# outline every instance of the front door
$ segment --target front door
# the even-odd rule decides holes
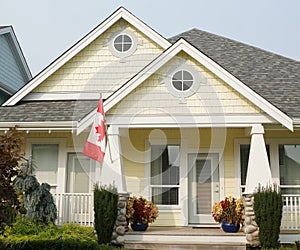
[[[220,196],[219,192],[220,188],[219,177],[219,153],[199,153],[197,154],[189,154],[188,160],[189,162],[189,173],[188,177],[189,189],[189,224],[210,224],[215,223],[211,215],[212,207],[215,202],[219,201]]]

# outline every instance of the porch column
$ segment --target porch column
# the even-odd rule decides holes
[[[116,186],[119,194],[127,194],[127,190],[125,178],[123,168],[122,153],[120,143],[119,132],[119,128],[114,126],[110,126],[107,130],[107,143],[106,150],[103,163],[101,170],[100,177],[100,185],[109,185],[111,184]]]
[[[246,186],[244,194],[245,198],[245,227],[246,239],[248,243],[252,246],[260,246],[259,237],[259,229],[257,224],[255,220],[255,214],[253,209],[254,199],[253,195],[256,189],[259,185],[265,187],[273,184],[272,179],[265,143],[263,135],[264,131],[263,125],[260,124],[252,126],[251,132],[251,140],[246,181]]]
[[[252,126],[251,133],[251,140],[250,149],[246,182],[245,194],[253,194],[256,189],[259,185],[265,187],[273,184],[271,172],[263,134],[264,134],[264,128],[261,124]]]

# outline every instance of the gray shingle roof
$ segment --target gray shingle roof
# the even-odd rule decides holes
[[[79,121],[97,107],[98,101],[93,100],[93,101],[82,100],[78,101],[74,101],[43,101],[21,102],[13,106],[0,107],[0,122],[51,122],[55,121],[59,122],[72,121]]]
[[[253,90],[289,116],[295,118],[300,118],[300,62],[242,43],[197,29],[193,29],[168,39],[172,43],[176,42],[179,38],[183,38],[193,45],[199,50],[217,63]]]

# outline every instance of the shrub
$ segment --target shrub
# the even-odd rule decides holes
[[[34,170],[31,158],[22,165],[20,174],[14,179],[14,185],[16,189],[20,190],[23,194],[23,200],[24,206],[26,210],[26,217],[31,220],[37,220],[46,223],[50,222],[54,222],[57,217],[57,209],[52,195],[50,192],[50,185],[46,183],[40,184],[34,174]]]
[[[226,221],[227,222],[231,224],[242,224],[244,220],[244,212],[243,199],[237,199],[231,196],[227,197],[223,200],[219,202],[214,204],[212,211],[212,215],[215,221],[221,223]]]
[[[1,154],[0,163],[0,226],[0,235],[5,225],[10,225],[13,221],[16,215],[19,208],[20,208],[18,198],[12,183],[13,178],[18,175],[19,171],[19,162],[22,158],[21,151],[24,139],[23,135],[15,129],[11,129],[6,133],[0,136],[0,156]]]
[[[50,222],[47,226],[43,223],[36,223],[25,218],[18,218],[11,228],[7,226],[4,235],[0,237],[0,249],[28,249],[33,250],[37,249],[66,250],[70,249],[98,250],[111,250],[116,248],[106,245],[98,245],[96,237],[94,233],[94,229],[90,227],[84,227],[77,224],[65,224],[59,228]]]
[[[94,212],[95,224],[94,224],[98,239],[98,244],[109,244],[111,241],[113,229],[115,224],[118,212],[117,208],[118,200],[118,196],[116,187],[112,186],[106,187],[107,186],[101,187],[95,184],[94,195]]]
[[[274,187],[269,187],[265,188],[259,187],[257,191],[254,195],[254,205],[255,219],[259,227],[259,238],[262,248],[279,248],[279,239],[280,229],[282,214],[282,209],[283,205],[281,191],[277,191],[277,186],[272,186]]]
[[[133,223],[134,221],[139,222],[146,223],[144,224],[153,223],[159,215],[159,212],[157,206],[152,202],[141,196],[137,197],[134,196],[129,198],[127,205],[126,215],[127,219],[129,219],[130,223]]]

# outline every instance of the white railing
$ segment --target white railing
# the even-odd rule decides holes
[[[59,194],[54,194],[54,196],[58,212],[58,215],[56,223],[57,225],[61,225],[64,223],[77,223],[81,225],[88,226],[93,226],[94,219],[93,202],[93,193],[57,193]]]
[[[54,196],[58,212],[58,217],[56,223],[57,225],[61,225],[64,223],[77,223],[81,225],[88,226],[93,226],[94,221],[93,200],[93,193],[63,193],[59,194],[55,194]],[[288,230],[300,230],[300,195],[283,195],[283,211],[282,216],[281,229]]]
[[[292,195],[288,194],[290,195],[283,195],[283,211],[282,216],[281,229],[290,230],[299,230],[300,228],[300,195]]]

